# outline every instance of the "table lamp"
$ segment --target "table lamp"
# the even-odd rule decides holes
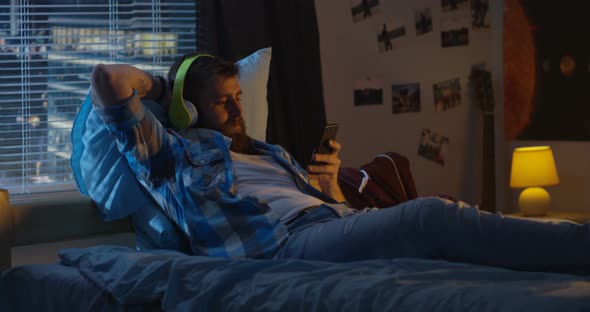
[[[519,197],[519,207],[524,216],[545,216],[550,206],[550,197],[547,191],[541,187],[548,186],[557,185],[559,180],[552,151],[549,146],[536,146],[534,147],[526,147],[516,148],[513,153],[510,182],[511,188],[525,188],[521,193]]]

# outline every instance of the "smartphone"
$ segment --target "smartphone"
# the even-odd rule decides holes
[[[325,125],[323,131],[322,136],[318,145],[314,150],[313,154],[327,154],[331,153],[331,148],[329,145],[329,140],[335,140],[338,130],[339,126],[336,122],[332,124]],[[317,164],[317,163],[312,161],[312,164]]]

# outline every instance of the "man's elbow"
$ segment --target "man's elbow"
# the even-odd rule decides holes
[[[110,70],[109,65],[101,64],[96,65],[92,70],[90,80],[93,87],[100,89],[107,88],[111,88],[113,84],[112,85],[113,78],[113,74]]]
[[[95,98],[104,106],[118,105],[125,101],[132,95],[133,91],[126,80],[125,75],[121,76],[122,71],[114,65],[97,64],[92,71],[90,79]]]

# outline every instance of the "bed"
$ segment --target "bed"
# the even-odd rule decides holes
[[[519,271],[438,260],[404,258],[389,260],[373,260],[343,263],[296,260],[233,260],[189,255],[170,250],[138,251],[129,247],[101,245],[87,248],[72,248],[61,250],[57,263],[21,265],[4,270],[0,280],[0,311],[7,311],[243,311],[449,311],[588,311],[590,305],[590,278],[586,276]],[[22,230],[35,223],[41,230],[37,238],[29,238],[29,243],[65,238],[67,233],[52,233],[42,226],[50,224],[38,212],[23,215],[21,211],[12,226],[14,239],[3,247],[25,243]],[[94,235],[129,230],[125,223],[107,224],[100,230],[92,224],[102,224],[97,214],[94,218],[81,216],[79,235]],[[68,221],[53,222],[54,228],[67,227]],[[15,210],[4,203],[2,210],[4,215]],[[8,232],[4,232],[2,239],[6,242]],[[89,204],[87,212],[93,211]]]
[[[59,260],[51,263],[10,266],[11,247],[118,233],[131,233],[130,221],[126,218],[111,222],[104,222],[93,202],[85,198],[50,202],[42,209],[32,206],[9,204],[7,192],[0,190],[0,250],[2,269],[0,280],[0,311],[297,311],[581,311],[590,311],[590,276],[518,271],[479,265],[413,258],[385,259],[338,263],[298,260],[236,260],[187,255],[177,251],[162,249],[142,252],[126,246],[100,245],[83,248],[64,248],[59,253]]]
[[[11,247],[119,233],[133,233],[129,215],[142,194],[141,190],[93,194],[81,187],[81,191],[93,198],[80,197],[66,202],[62,200],[48,201],[43,208],[24,205],[10,205],[5,191],[0,200],[0,311],[247,311],[390,311],[590,311],[590,280],[589,276],[519,271],[463,263],[409,258],[371,260],[342,263],[296,260],[234,260],[190,255],[177,251],[150,247],[151,251],[141,251],[125,246],[100,245],[83,248],[67,248],[60,251],[58,262],[11,266]],[[376,179],[364,182],[364,174],[359,170],[343,171],[344,191],[353,193],[362,187],[372,196],[355,198],[352,204],[387,206],[416,196],[408,165],[402,159],[399,166],[393,166],[399,179],[389,179],[387,183],[397,183],[393,194],[385,196]],[[270,49],[245,63],[254,67],[245,70],[240,83],[246,94],[253,96],[252,102],[265,104],[266,82],[270,57]],[[85,186],[103,181],[92,177],[80,177],[77,184]],[[400,159],[395,153],[387,153],[376,162],[388,164],[388,159]],[[365,167],[366,171],[385,172],[373,163]],[[133,177],[125,176],[124,184],[129,184]],[[267,120],[264,114],[255,116],[260,120]],[[120,207],[107,206],[113,202],[119,203]],[[264,134],[264,128],[253,133]],[[143,242],[139,238],[136,245],[141,246]],[[84,141],[81,136],[73,142]],[[82,107],[81,114],[89,112]],[[253,108],[259,113],[264,110]]]

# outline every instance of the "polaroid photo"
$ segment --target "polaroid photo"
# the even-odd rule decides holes
[[[378,13],[379,9],[379,0],[350,0],[352,18],[354,23],[362,21]]]
[[[397,25],[394,21],[390,21],[379,26],[377,33],[377,37],[378,51],[382,53],[392,51],[397,48],[403,45],[402,40],[406,35],[406,31],[405,26],[398,24]]]
[[[383,105],[383,90],[382,86],[380,82],[370,77],[369,77],[355,81],[354,92],[354,106],[379,105]]]
[[[396,114],[414,112],[420,112],[421,110],[420,88],[419,83],[408,83],[410,84],[392,85],[392,113]]]
[[[471,7],[472,27],[474,30],[478,30],[485,29],[490,27],[489,16],[488,12],[489,10],[489,0],[471,0]]]
[[[454,11],[465,10],[469,8],[469,1],[471,0],[441,0],[441,7],[443,12],[450,12]]]
[[[433,86],[434,103],[436,112],[442,112],[446,110],[457,106],[461,104],[461,87],[459,78],[456,78],[449,80],[435,84]]]
[[[430,8],[426,8],[422,9],[414,9],[414,17],[416,32],[416,36],[420,36],[429,33],[433,31],[432,17]]]
[[[450,141],[448,137],[439,134],[434,132],[427,128],[423,128],[421,134],[418,151],[419,155],[440,165],[443,166],[445,165],[445,158],[448,147]]]

